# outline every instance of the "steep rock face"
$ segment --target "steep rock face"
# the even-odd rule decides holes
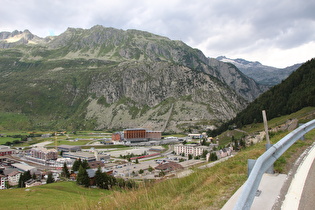
[[[91,92],[96,93],[96,96],[104,96],[108,103],[113,103],[118,101],[122,97],[126,95],[134,101],[141,105],[155,106],[162,101],[170,97],[177,97],[192,96],[192,100],[196,102],[205,102],[216,101],[218,97],[227,94],[226,97],[229,97],[232,91],[225,92],[228,87],[220,82],[214,80],[208,75],[204,73],[195,72],[186,67],[174,65],[164,62],[155,63],[137,64],[133,65],[127,64],[119,66],[115,71],[114,76],[111,72],[107,74],[103,73],[93,78],[92,83],[89,87]],[[215,95],[207,95],[212,92],[217,94]],[[232,97],[230,102],[234,103],[233,99],[236,97]],[[110,95],[106,95],[103,93],[110,93]],[[119,78],[115,76],[119,74]],[[239,101],[242,97],[238,97]]]
[[[119,80],[112,72],[104,73],[94,76],[89,87],[89,92],[96,95],[96,98],[103,98],[103,104],[91,101],[88,107],[88,118],[93,118],[97,120],[99,126],[108,127],[128,127],[132,118],[134,118],[134,124],[161,129],[165,129],[174,131],[178,131],[197,122],[219,120],[231,119],[237,111],[242,109],[246,104],[245,100],[238,96],[219,81],[213,80],[210,75],[203,73],[191,71],[188,67],[172,65],[166,62],[152,62],[146,63],[122,64],[114,70],[115,74],[119,74]],[[105,118],[97,114],[101,111],[107,113],[114,113],[112,118]]]
[[[244,75],[240,72],[232,65],[228,63],[221,62],[215,59],[211,58],[209,60],[209,65],[216,69],[219,73],[214,76],[218,77],[221,81],[223,81],[227,84],[233,89],[241,96],[248,100],[248,101],[252,101],[264,91],[267,89],[263,87],[258,85],[254,80]]]

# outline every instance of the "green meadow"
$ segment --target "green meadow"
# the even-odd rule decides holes
[[[29,188],[23,188],[4,190],[0,191],[1,202],[0,209],[66,209],[70,204],[70,206],[75,204],[80,205],[85,205],[85,202],[88,201],[97,203],[100,198],[109,194],[111,192],[105,190],[84,188],[79,186],[74,182],[60,182],[56,183],[50,184]]]

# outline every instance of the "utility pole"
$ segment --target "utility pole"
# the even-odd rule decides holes
[[[55,146],[56,151],[57,149],[57,133],[55,131],[55,142],[54,140]]]
[[[266,136],[266,140],[267,142],[265,146],[266,146],[266,151],[271,147],[273,146],[270,143],[269,135],[268,130],[268,126],[267,122],[266,111],[264,110],[262,110],[263,119],[264,125]],[[248,159],[248,175],[249,177],[250,173],[252,170],[255,164],[256,160],[250,159]],[[273,166],[273,165],[265,171],[267,172],[265,173],[272,174],[274,173]]]
[[[270,144],[269,136],[268,129],[267,119],[265,110],[262,110],[263,119],[266,136],[267,145],[268,144]]]

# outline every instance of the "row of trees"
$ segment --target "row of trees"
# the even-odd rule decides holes
[[[19,189],[20,188],[24,188],[25,186],[25,182],[29,181],[31,179],[36,180],[37,176],[33,173],[33,175],[31,174],[29,170],[23,173],[21,173],[18,184]],[[55,182],[55,181],[51,172],[49,172],[48,175],[46,182],[47,184]]]
[[[125,155],[120,155],[121,158],[126,159],[130,162],[131,162],[131,158],[133,157],[137,157],[147,155],[147,152],[146,151],[141,154],[139,155],[136,155],[133,153]]]
[[[236,139],[233,135],[231,139],[231,140],[233,148],[233,150],[240,150],[242,148],[246,148],[246,144],[245,137],[244,135],[241,139]]]
[[[116,178],[110,175],[105,172],[102,172],[101,168],[99,167],[95,173],[94,182],[93,184],[92,181],[91,181],[86,170],[81,166],[80,166],[77,177],[77,184],[82,185],[85,187],[88,187],[94,184],[96,186],[102,189],[107,189],[107,190],[111,189],[115,187],[124,188],[129,188],[127,189],[135,188],[136,186],[135,182],[132,180],[127,180],[127,181],[121,178]]]
[[[206,151],[203,151],[202,155],[198,156],[193,156],[192,154],[188,154],[188,160],[195,159],[206,158],[206,156],[209,152],[205,150]],[[210,155],[210,161],[214,161],[218,159],[218,158],[215,152],[211,152]],[[185,154],[186,153],[180,153],[179,155],[183,156],[184,158]],[[180,162],[182,162],[181,160]]]
[[[80,161],[82,160],[80,159],[76,160],[75,161],[71,169],[72,172],[79,171],[80,167],[81,167],[86,170],[86,169],[90,168],[88,163],[87,160]],[[68,178],[66,179],[70,178],[70,174],[71,174],[68,168],[66,163],[64,163],[62,170],[61,177]]]
[[[120,178],[116,179],[116,178],[104,172],[102,172],[100,166],[95,173],[95,175],[94,179],[90,179],[90,178],[87,171],[89,168],[88,162],[85,160],[81,161],[81,159],[77,159],[73,164],[72,168],[72,172],[78,171],[76,179],[77,184],[86,187],[90,187],[88,186],[94,185],[102,189],[111,189],[116,186],[122,188],[128,188],[130,189],[135,187],[136,185],[134,181],[130,180],[125,181],[125,180]],[[65,178],[70,178],[70,173],[66,163],[64,163],[61,176]]]
[[[81,165],[84,169],[86,169],[90,168],[88,163],[87,160],[85,160],[81,161],[80,157],[77,161],[76,159],[75,162],[74,162],[72,167],[72,171],[78,171]]]

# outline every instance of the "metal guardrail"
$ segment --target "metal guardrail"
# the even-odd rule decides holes
[[[255,164],[247,180],[244,185],[242,193],[238,199],[237,203],[234,207],[234,210],[249,210],[252,204],[255,197],[255,194],[257,190],[263,175],[267,169],[271,167],[276,160],[293,144],[305,134],[315,128],[315,119],[302,125],[287,135],[271,147],[257,159]]]

